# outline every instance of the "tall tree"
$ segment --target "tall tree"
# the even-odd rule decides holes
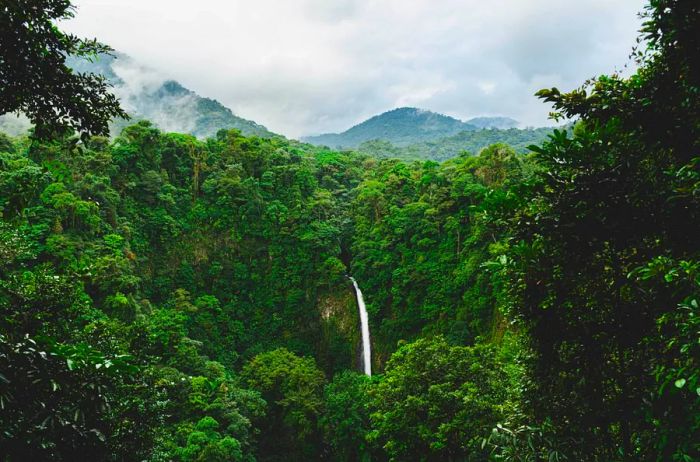
[[[36,126],[36,135],[48,135],[73,129],[85,135],[108,133],[108,123],[114,117],[127,117],[115,96],[109,92],[109,85],[103,76],[89,73],[74,73],[66,63],[67,57],[72,56],[89,59],[101,53],[108,53],[112,49],[94,39],[86,40],[61,31],[54,22],[74,17],[75,9],[68,0],[6,0],[0,7],[0,114],[23,111]]]
[[[313,359],[300,357],[283,348],[256,355],[242,370],[242,378],[253,389],[259,391],[268,404],[266,417],[260,422],[265,438],[259,445],[259,460],[264,461],[302,461],[319,457],[321,439],[317,420],[321,414],[323,405],[323,388],[325,384],[325,378]]]
[[[504,373],[496,364],[493,349],[486,346],[470,347],[450,346],[442,336],[431,339],[424,338],[400,348],[388,361],[384,377],[371,391],[371,430],[367,438],[383,448],[391,461],[482,461],[486,458],[482,446],[483,437],[498,421],[505,398],[503,385],[506,380]]]
[[[700,5],[695,1],[652,0],[646,10],[641,49],[634,52],[640,68],[632,77],[602,76],[565,95],[555,88],[541,91],[538,96],[554,104],[557,116],[580,119],[572,138],[560,131],[535,151],[544,173],[524,210],[515,217],[516,242],[511,251],[517,265],[514,304],[530,331],[536,358],[532,372],[534,386],[527,398],[538,421],[550,417],[560,436],[571,442],[568,457],[597,461],[696,460],[700,456],[698,364],[689,359],[687,351],[676,346],[697,322],[699,244],[695,237],[700,226],[700,209],[697,202],[700,142]]]

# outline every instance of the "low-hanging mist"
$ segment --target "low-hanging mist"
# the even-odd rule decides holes
[[[267,128],[255,122],[236,116],[231,110],[215,100],[201,96],[158,71],[142,64],[123,54],[118,53],[114,56],[101,56],[94,62],[82,60],[70,60],[69,65],[79,72],[92,72],[104,75],[113,84],[113,92],[120,100],[127,113],[134,119],[145,119],[150,121],[163,131],[187,133],[203,138],[212,136],[220,129],[237,128],[245,135],[274,136]],[[112,131],[117,132],[127,125],[127,121],[119,120],[113,123]]]

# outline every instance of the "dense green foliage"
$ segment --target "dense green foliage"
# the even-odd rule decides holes
[[[371,319],[374,324],[374,341],[382,352],[390,352],[398,340],[414,338],[420,334],[444,333],[453,342],[469,343],[497,328],[496,300],[492,275],[482,267],[499,253],[500,222],[519,202],[517,179],[527,174],[526,162],[505,145],[494,145],[475,157],[463,156],[441,164],[430,162],[407,164],[397,161],[380,162],[358,187],[354,204],[355,226],[352,247],[352,272],[363,284]]]
[[[354,330],[342,329],[339,320],[322,318],[319,299],[336,297],[343,272],[338,241],[343,226],[334,194],[341,195],[353,185],[353,162],[344,162],[344,171],[333,171],[330,157],[318,162],[285,142],[243,138],[236,132],[225,132],[204,144],[184,135],[163,135],[144,122],[128,128],[112,143],[96,137],[81,145],[70,139],[48,143],[2,138],[0,181],[3,228],[0,298],[3,312],[3,350],[2,395],[6,406],[20,406],[16,387],[28,380],[25,390],[38,404],[56,401],[71,415],[58,422],[82,434],[95,435],[95,445],[114,442],[125,429],[111,427],[104,422],[120,422],[119,408],[145,414],[133,421],[148,423],[148,414],[162,423],[135,435],[134,446],[144,437],[165,459],[181,453],[183,460],[195,460],[197,451],[217,451],[234,439],[248,456],[255,437],[250,424],[265,412],[258,393],[241,389],[234,374],[241,362],[257,352],[284,345],[307,355],[316,354],[329,372],[351,366]],[[46,427],[54,453],[70,461],[74,445],[67,438],[55,436],[56,426],[41,413],[25,424],[12,413],[3,413],[6,444],[16,445],[25,433],[33,438],[25,443],[37,447],[44,433],[28,430],[27,425]],[[37,370],[36,377],[46,377],[46,388],[21,374],[6,372],[10,364]],[[136,408],[129,403],[138,387],[156,394]],[[117,360],[124,362],[127,373],[117,375],[108,391],[101,371],[119,372]],[[107,414],[96,395],[116,403]],[[140,461],[138,452],[129,451],[116,456]],[[36,341],[40,362],[25,342]],[[72,394],[94,387],[96,396]],[[199,426],[206,426],[207,441],[202,442]],[[218,424],[197,423],[208,416]],[[81,400],[96,400],[93,410]],[[72,372],[71,364],[86,364]],[[333,194],[318,183],[330,184]],[[334,333],[326,341],[322,332]],[[109,360],[110,367],[96,367]]]
[[[369,401],[369,391],[372,387],[371,379],[364,375],[353,371],[344,371],[335,375],[330,383],[325,387],[324,398],[324,412],[321,418],[324,439],[334,460],[346,462],[371,459],[373,447],[366,438],[370,428],[369,417],[370,410]],[[373,456],[378,460],[382,460],[382,453],[377,450]]]
[[[473,342],[477,335],[491,335],[495,305],[480,265],[490,258],[489,246],[480,236],[490,232],[483,208],[508,196],[506,176],[521,176],[522,161],[506,146],[494,146],[477,157],[463,157],[446,164],[405,164],[322,150],[278,139],[245,138],[236,131],[224,131],[203,143],[187,135],[164,134],[144,122],[126,128],[113,142],[95,137],[84,143],[68,138],[50,142],[2,137],[0,181],[6,262],[2,275],[3,336],[7,364],[22,364],[20,343],[34,338],[52,363],[35,365],[43,376],[56,375],[57,390],[26,386],[40,403],[71,389],[60,382],[81,380],[99,389],[102,397],[119,404],[113,411],[144,413],[139,422],[151,422],[148,432],[129,429],[133,446],[152,449],[151,459],[207,460],[232,451],[242,460],[306,460],[334,454],[349,461],[369,452],[383,458],[382,439],[364,441],[371,427],[368,402],[350,397],[367,396],[370,385],[341,375],[323,390],[333,373],[353,368],[358,340],[356,307],[345,274],[350,266],[365,281],[375,326],[375,358],[380,368],[401,340],[417,339],[421,333],[447,332],[452,342]],[[78,429],[96,434],[94,456],[135,459],[144,453],[105,446],[123,438],[119,415],[95,410]],[[89,357],[83,370],[110,371],[110,377],[71,374],[66,347]],[[412,280],[430,279],[449,268],[459,279],[439,290],[445,278],[412,286]],[[373,276],[370,249],[383,245],[384,269]],[[20,407],[13,390],[21,378],[3,373],[8,402]],[[53,457],[70,459],[68,441],[55,436]],[[404,298],[385,299],[381,286],[405,287]],[[432,237],[443,241],[432,250],[426,238],[435,225],[444,229]],[[483,427],[497,423],[493,417],[471,433],[477,440]],[[84,406],[68,395],[69,410]],[[475,367],[485,367],[487,359],[474,358]],[[47,291],[56,296],[31,301]],[[349,435],[347,419],[358,424]],[[442,265],[424,266],[435,257]],[[47,281],[47,289],[36,289],[40,281]],[[18,432],[6,444],[15,444]],[[107,360],[111,367],[96,367]]]
[[[369,434],[370,441],[377,440],[392,461],[415,460],[448,461],[454,460],[477,461],[485,459],[485,450],[482,444],[483,438],[502,416],[502,406],[506,398],[506,379],[495,360],[494,353],[488,346],[473,347],[451,346],[441,336],[433,339],[421,339],[398,350],[388,362],[384,377],[371,392],[372,400],[371,407],[377,410],[371,415],[373,429]]]
[[[595,460],[697,460],[700,456],[700,373],[697,360],[697,331],[693,342],[687,336],[693,324],[697,327],[700,251],[696,237],[700,224],[697,189],[700,142],[700,41],[696,33],[700,28],[700,10],[697,2],[653,1],[648,9],[643,31],[648,48],[637,53],[640,71],[629,79],[601,76],[582,89],[563,95],[556,89],[540,91],[540,97],[552,102],[561,115],[582,119],[572,137],[559,132],[537,150],[536,160],[546,173],[530,185],[529,202],[517,216],[507,272],[514,281],[512,308],[529,330],[536,359],[531,372],[533,386],[528,392],[528,404],[537,419],[551,418],[556,433],[570,441],[570,456]]]
[[[379,158],[392,158],[406,160],[423,160],[444,161],[457,157],[464,152],[477,153],[482,149],[496,143],[504,143],[510,146],[519,153],[526,155],[529,151],[528,146],[544,142],[552,132],[552,128],[545,127],[533,129],[520,129],[516,128],[500,129],[495,128],[463,131],[451,136],[436,139],[402,146],[397,146],[388,141],[380,139],[363,142],[357,147],[357,151]]]
[[[244,367],[241,375],[250,387],[261,391],[263,397],[268,404],[268,411],[261,430],[264,435],[274,435],[274,438],[267,438],[260,442],[259,457],[260,461],[307,460],[318,455],[321,442],[318,421],[318,417],[321,413],[323,404],[323,389],[325,382],[325,375],[317,368],[313,358],[301,358],[282,348],[259,354]]]
[[[186,461],[501,461],[686,462],[700,459],[700,247],[695,236],[700,226],[700,73],[699,6],[693,1],[652,0],[647,11],[637,71],[632,77],[602,76],[568,95],[553,89],[539,92],[562,116],[579,119],[573,129],[557,131],[528,154],[502,143],[441,162],[379,159],[355,152],[337,152],[279,138],[246,137],[236,130],[223,130],[203,141],[188,135],[161,132],[147,121],[128,126],[115,138],[58,136],[48,140],[0,135],[0,453],[5,460]],[[358,311],[346,274],[353,274],[365,294],[371,325],[375,377],[359,375]]]

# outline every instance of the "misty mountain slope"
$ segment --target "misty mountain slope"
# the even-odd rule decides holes
[[[246,136],[254,135],[264,137],[278,136],[261,125],[234,115],[232,111],[214,99],[202,97],[173,80],[166,80],[154,87],[150,86],[145,86],[135,91],[126,86],[115,86],[115,92],[121,99],[126,111],[135,119],[147,119],[164,131],[189,133],[200,138],[205,138],[215,135],[218,130],[232,128],[239,129]],[[119,131],[123,126],[134,122],[120,120],[113,123],[113,131]]]
[[[303,140],[312,144],[344,148],[355,148],[365,142],[372,140],[385,140],[396,146],[402,147],[421,142],[439,139],[455,135],[464,131],[471,131],[483,128],[509,128],[518,124],[512,119],[500,117],[496,118],[482,117],[473,119],[476,123],[466,122],[441,114],[417,108],[404,107],[389,111],[373,117],[339,134],[326,134],[304,137]]]
[[[115,120],[111,125],[112,135],[118,134],[123,127],[141,119],[149,120],[163,131],[187,133],[203,138],[215,135],[218,130],[232,128],[239,129],[244,135],[266,137],[280,136],[270,131],[265,127],[252,121],[236,116],[230,109],[213,99],[203,97],[172,80],[168,80],[155,70],[142,66],[126,55],[118,53],[114,56],[101,55],[94,63],[83,59],[68,58],[67,64],[77,72],[103,74],[113,86],[112,92],[120,99],[122,106],[132,119],[128,120]],[[7,114],[0,117],[0,130],[15,136],[24,133],[32,126],[26,117]]]
[[[237,116],[230,109],[213,99],[205,98],[190,90],[173,80],[166,79],[158,72],[141,65],[122,53],[115,57],[103,56],[95,63],[71,61],[71,65],[78,71],[102,73],[114,84],[114,92],[120,99],[124,108],[133,119],[148,119],[164,131],[181,132],[189,133],[201,138],[212,136],[221,128],[236,128],[246,135],[254,135],[264,137],[278,136],[260,124]],[[132,121],[115,121],[113,129],[117,131]]]

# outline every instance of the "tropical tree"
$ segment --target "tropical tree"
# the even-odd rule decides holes
[[[25,113],[36,126],[36,134],[44,136],[74,130],[86,135],[93,134],[108,134],[108,122],[114,117],[127,117],[113,94],[109,92],[109,85],[101,75],[76,73],[65,63],[68,57],[93,58],[102,53],[108,53],[112,49],[94,39],[86,40],[63,32],[56,26],[56,21],[74,17],[75,9],[68,0],[8,0],[0,8],[0,113],[19,112]]]
[[[243,369],[242,378],[252,389],[257,390],[268,404],[266,417],[260,422],[262,434],[267,436],[259,443],[259,459],[263,461],[302,461],[317,457],[320,453],[320,434],[318,426],[318,420],[323,408],[323,389],[325,378],[322,372],[318,370],[313,359],[300,357],[283,348],[256,355]]]
[[[595,461],[694,460],[700,457],[697,390],[698,364],[688,358],[687,331],[696,322],[697,286],[695,280],[700,251],[695,235],[700,225],[700,210],[696,198],[700,145],[700,43],[697,32],[700,27],[700,5],[695,1],[652,1],[646,9],[640,48],[634,53],[640,69],[630,77],[602,76],[567,94],[555,88],[539,92],[540,97],[554,105],[555,116],[580,119],[571,136],[559,130],[542,147],[532,147],[542,171],[525,207],[515,217],[511,256],[513,283],[512,301],[516,314],[525,321],[536,357],[531,373],[533,387],[525,397],[537,422],[550,421],[560,440],[569,442],[566,455]]]
[[[371,442],[382,447],[392,461],[410,460],[421,461],[481,461],[487,459],[483,447],[483,439],[501,418],[501,407],[505,402],[505,376],[496,363],[493,348],[483,345],[473,347],[451,346],[442,336],[430,339],[424,338],[404,346],[395,352],[387,363],[384,377],[371,389],[371,430],[368,436]]]
[[[369,460],[371,449],[366,440],[366,436],[369,431],[369,392],[372,381],[365,375],[351,371],[344,371],[335,375],[330,383],[325,387],[324,396],[325,410],[320,422],[324,432],[324,440],[329,445],[333,460],[348,462],[362,460]],[[377,460],[377,454],[371,460]]]

